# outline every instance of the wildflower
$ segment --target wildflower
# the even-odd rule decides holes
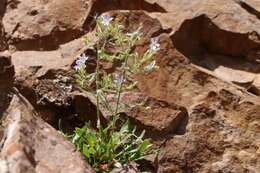
[[[85,67],[85,63],[88,59],[88,57],[84,54],[83,54],[79,57],[78,58],[76,61],[76,66],[75,64],[74,68],[76,71],[80,70],[81,67]]]
[[[84,64],[88,59],[88,57],[83,53],[78,59],[82,61]]]
[[[123,75],[117,74],[115,74],[114,77],[114,84],[115,82],[118,86],[119,85],[123,82]]]
[[[144,67],[144,71],[149,73],[150,72],[154,71],[157,67],[158,69],[158,66],[156,66],[156,61],[155,60],[153,61],[148,65]]]
[[[151,42],[149,48],[150,46],[150,50],[154,51],[158,51],[160,48],[160,44],[157,42],[159,41],[158,37],[156,38],[151,38]]]
[[[107,15],[102,15],[101,18],[101,23],[106,26],[108,26],[113,19],[113,18]]]

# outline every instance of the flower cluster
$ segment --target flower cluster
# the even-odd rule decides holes
[[[156,51],[160,50],[160,44],[158,43],[159,39],[158,37],[154,38],[151,38],[151,42],[149,46],[150,50],[155,51]]]
[[[74,67],[75,70],[77,71],[81,69],[81,68],[85,68],[87,66],[85,64],[88,59],[88,57],[84,54],[81,55],[81,56],[77,58],[76,63],[76,65]]]
[[[107,15],[102,15],[101,18],[101,23],[106,26],[108,26],[113,19],[113,18]]]

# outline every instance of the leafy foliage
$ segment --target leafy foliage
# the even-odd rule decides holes
[[[143,140],[144,131],[140,136],[135,136],[135,129],[130,129],[128,121],[117,131],[111,131],[112,124],[109,125],[108,128],[101,128],[99,132],[95,132],[91,127],[89,122],[82,128],[76,128],[75,135],[73,139],[73,143],[75,143],[77,147],[84,155],[89,163],[100,172],[109,172],[113,165],[119,163],[122,165],[129,163],[131,161],[137,161],[142,159],[146,155],[151,145],[148,139]],[[106,165],[107,170],[102,170],[102,165]]]
[[[134,47],[137,41],[141,39],[141,34],[138,30],[132,33],[125,33],[123,25],[115,24],[111,24],[112,18],[108,16],[99,16],[96,21],[97,25],[96,32],[97,41],[93,43],[89,40],[86,40],[86,47],[93,50],[96,54],[97,64],[95,72],[91,74],[86,73],[86,65],[88,58],[84,55],[78,58],[75,65],[76,73],[75,77],[78,84],[85,89],[90,89],[91,86],[95,85],[94,89],[97,102],[97,116],[98,120],[96,125],[97,129],[93,129],[90,122],[87,122],[83,128],[76,128],[74,133],[71,139],[77,148],[86,158],[89,163],[95,168],[97,172],[109,172],[117,165],[126,165],[132,162],[136,162],[142,159],[150,152],[151,144],[148,139],[143,139],[145,133],[144,131],[138,136],[135,128],[130,128],[129,121],[127,121],[120,127],[117,126],[119,120],[120,98],[122,91],[134,88],[137,82],[132,80],[131,75],[141,72],[150,72],[158,68],[155,61],[148,65],[142,70],[142,66],[152,59],[153,55],[159,50],[159,45],[158,40],[153,39],[149,48],[142,57],[136,52],[134,52]],[[100,60],[111,62],[120,61],[121,65],[116,74],[108,74],[100,69]],[[101,105],[103,106],[110,112],[112,116],[111,120],[105,128],[101,126],[99,114]],[[112,93],[116,96],[116,104],[112,105],[108,100],[106,96]],[[132,63],[129,63],[129,59],[131,59]]]

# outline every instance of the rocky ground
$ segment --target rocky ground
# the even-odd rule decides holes
[[[138,81],[138,90],[124,94],[122,99],[127,101],[138,99],[146,100],[145,104],[152,108],[146,111],[139,109],[132,111],[126,111],[125,114],[138,128],[147,130],[147,137],[151,138],[155,146],[160,147],[160,153],[157,159],[147,158],[147,166],[152,172],[165,173],[181,172],[186,173],[198,172],[213,173],[260,173],[260,0],[65,0],[0,0],[0,7],[0,128],[0,173],[89,173],[94,172],[70,142],[65,139],[58,130],[60,125],[68,130],[72,130],[77,126],[81,125],[87,120],[96,121],[96,107],[91,97],[86,93],[79,92],[74,82],[72,65],[78,55],[82,54],[85,50],[82,40],[84,36],[90,37],[94,27],[93,15],[106,13],[123,22],[130,32],[142,25],[143,38],[136,48],[141,52],[147,47],[150,38],[157,36],[162,47],[156,56],[156,60],[160,68],[151,74],[134,76]],[[113,71],[113,65],[107,64],[102,67]],[[106,121],[105,115],[102,121]]]

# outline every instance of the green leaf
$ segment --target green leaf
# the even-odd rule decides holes
[[[145,139],[142,144],[141,144],[139,148],[139,152],[142,154],[144,154],[151,145],[150,141],[147,139]]]

